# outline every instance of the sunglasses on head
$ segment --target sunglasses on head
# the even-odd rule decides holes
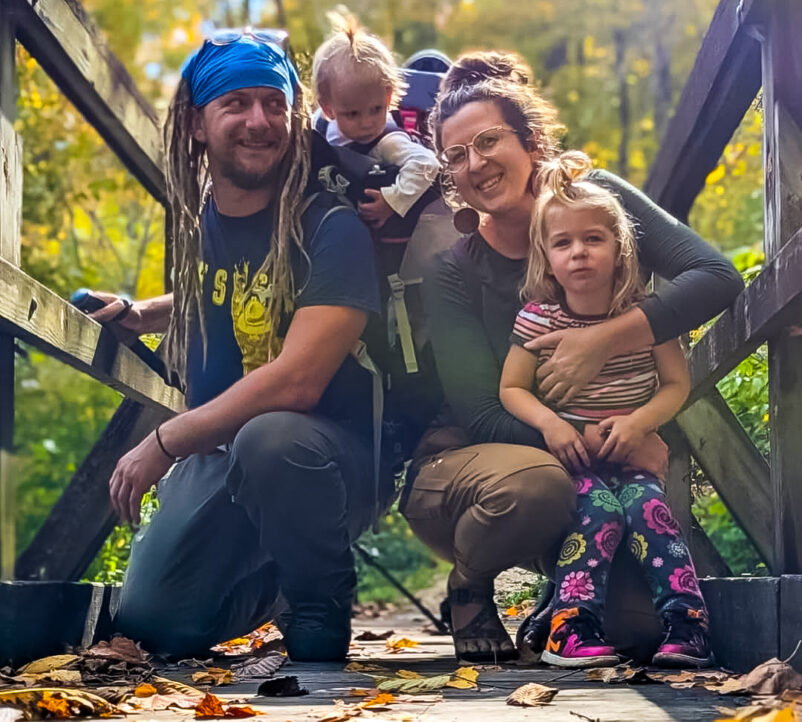
[[[215,30],[205,39],[213,45],[223,46],[234,43],[245,37],[249,38],[259,43],[270,45],[276,45],[286,51],[289,35],[287,31],[276,29],[254,29],[250,27],[243,28],[226,28]]]

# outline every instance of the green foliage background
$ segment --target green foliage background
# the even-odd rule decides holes
[[[454,56],[469,48],[506,48],[523,53],[546,94],[558,106],[566,128],[565,145],[584,148],[599,165],[642,185],[718,0],[532,0],[523,4],[497,0],[353,0],[349,8],[402,57],[425,47],[437,47]],[[21,48],[18,52],[19,93],[17,128],[24,141],[23,266],[28,273],[64,296],[82,285],[148,297],[162,292],[164,215],[36,64]],[[286,25],[297,53],[307,58],[328,31],[326,15],[336,0],[192,0],[87,0],[87,8],[104,31],[110,45],[159,112],[163,113],[183,58],[202,38],[207,19],[219,26]],[[16,362],[16,426],[18,499],[17,547],[24,549],[119,403],[119,394],[24,347]],[[747,114],[695,204],[689,221],[702,235],[734,257],[748,276],[763,262],[758,249],[762,236],[761,112],[757,106]],[[381,555],[382,562],[413,586],[425,585],[441,568],[394,511],[383,520],[379,534],[364,541]],[[761,449],[766,452],[766,358],[759,351],[720,383],[721,390]],[[758,559],[712,490],[700,478],[695,512],[735,571],[748,571],[756,567]],[[87,574],[111,582],[122,578],[131,531],[118,527]],[[372,570],[361,569],[361,596],[392,599],[393,593]]]

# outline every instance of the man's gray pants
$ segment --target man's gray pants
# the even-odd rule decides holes
[[[241,429],[228,451],[192,456],[179,463],[158,489],[159,508],[149,525],[136,535],[116,620],[118,630],[153,651],[181,656],[199,654],[218,642],[247,633],[273,617],[278,590],[289,600],[348,599],[355,585],[354,563],[350,544],[371,524],[375,512],[373,458],[370,441],[332,421],[315,415],[290,412],[271,412],[252,419]]]

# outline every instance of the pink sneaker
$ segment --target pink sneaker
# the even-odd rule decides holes
[[[708,619],[706,611],[684,608],[677,608],[664,613],[664,623],[668,630],[665,638],[651,662],[659,666],[679,668],[686,667],[700,668],[712,666],[714,658],[710,649],[708,631]]]
[[[553,615],[551,623],[551,632],[541,657],[542,662],[561,667],[572,668],[614,666],[620,662],[614,649],[604,640],[600,624],[597,618],[588,611],[577,608],[559,610]]]

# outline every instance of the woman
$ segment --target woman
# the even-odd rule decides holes
[[[423,287],[436,360],[448,407],[422,440],[410,473],[401,508],[415,533],[437,553],[455,564],[447,584],[457,656],[471,661],[499,660],[515,656],[515,647],[498,618],[492,598],[494,577],[502,570],[519,564],[549,575],[575,512],[575,495],[568,476],[557,460],[546,452],[542,434],[506,413],[498,398],[500,375],[519,301],[518,292],[526,268],[530,218],[534,203],[533,176],[541,162],[556,155],[558,126],[555,111],[528,82],[531,72],[517,56],[490,52],[462,55],[448,72],[430,120],[434,140],[458,201],[480,213],[479,229],[437,258]],[[728,306],[742,289],[740,276],[720,254],[627,183],[608,172],[594,171],[590,178],[614,192],[636,224],[639,258],[643,268],[671,281],[625,314],[595,326],[547,334],[527,348],[555,347],[553,357],[538,368],[538,383],[549,399],[564,403],[598,372],[610,356],[659,343],[691,330]],[[608,635],[621,651],[649,655],[660,629],[643,582],[632,569],[620,569],[626,554],[613,567]],[[641,452],[652,469],[666,459],[665,445],[655,436]],[[624,614],[627,625],[615,622]]]

